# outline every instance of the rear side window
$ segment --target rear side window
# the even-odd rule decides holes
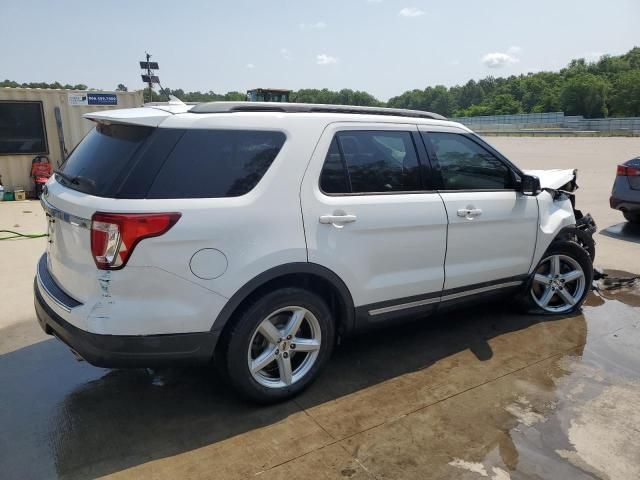
[[[410,132],[388,131],[346,131],[336,134],[326,158],[321,175],[320,182],[321,189],[326,193],[334,194],[347,193],[374,193],[416,191],[421,189],[420,169],[414,144]]]
[[[285,135],[281,132],[224,130],[187,130],[174,147],[155,179],[147,195],[148,198],[210,198],[239,196],[247,193],[254,188],[264,175],[278,154],[285,141]]]
[[[155,129],[148,127],[113,124],[98,124],[95,129],[91,130],[83,140],[74,150],[61,168],[64,175],[60,181],[70,188],[97,196],[107,196],[112,194],[112,184],[129,165],[132,159],[140,147]]]

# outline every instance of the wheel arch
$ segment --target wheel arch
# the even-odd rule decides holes
[[[278,266],[261,273],[245,284],[231,297],[217,317],[211,328],[212,333],[222,336],[236,313],[249,299],[268,289],[290,286],[306,287],[310,290],[323,296],[336,316],[336,331],[341,335],[347,334],[354,329],[355,321],[355,308],[351,294],[347,286],[338,275],[329,269],[318,264],[307,262],[296,262]]]
[[[548,248],[556,242],[567,241],[573,241],[582,247],[590,256],[592,263],[595,261],[595,256],[596,252],[595,245],[595,241],[593,238],[593,234],[589,231],[581,228],[577,225],[570,225],[563,227],[552,241]]]

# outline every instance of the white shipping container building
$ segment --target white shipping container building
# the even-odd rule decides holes
[[[21,188],[30,193],[34,191],[33,181],[30,176],[32,159],[38,155],[47,155],[54,169],[58,167],[67,156],[93,126],[92,122],[81,117],[86,113],[103,110],[138,107],[143,104],[143,91],[131,92],[85,91],[73,90],[14,88],[0,88],[0,174],[6,192]]]

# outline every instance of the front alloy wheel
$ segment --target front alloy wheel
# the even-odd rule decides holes
[[[279,309],[267,316],[260,324],[253,335],[247,353],[248,366],[252,376],[260,385],[269,388],[279,388],[289,386],[297,382],[309,372],[317,360],[322,338],[320,326],[318,321],[311,311],[303,307],[297,306],[289,306]]]
[[[540,264],[534,276],[531,294],[536,304],[543,310],[554,313],[564,313],[573,309],[583,296],[585,288],[585,275],[579,263],[569,256],[557,254],[545,258]]]
[[[593,268],[591,258],[586,250],[574,241],[555,241],[549,248],[535,269],[525,303],[529,310],[535,312],[553,314],[563,314],[572,312],[580,308],[590,290],[593,277]]]

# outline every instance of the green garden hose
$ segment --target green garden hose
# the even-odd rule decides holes
[[[16,238],[39,238],[46,237],[49,235],[47,234],[25,234],[17,232],[10,230],[0,230],[0,233],[8,233],[13,235],[8,236],[0,237],[0,240],[4,240]]]

